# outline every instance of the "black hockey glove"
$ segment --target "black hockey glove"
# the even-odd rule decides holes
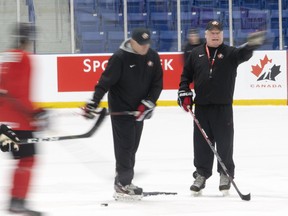
[[[152,101],[148,100],[141,100],[141,104],[139,105],[137,109],[138,113],[136,116],[136,121],[142,121],[146,119],[150,119],[152,117],[152,113],[155,107],[155,105]]]
[[[179,106],[185,110],[187,112],[189,112],[189,109],[192,109],[193,103],[194,103],[193,98],[193,94],[191,90],[179,90],[178,93],[178,99],[177,101]]]
[[[87,119],[93,119],[95,116],[95,111],[98,106],[98,103],[97,103],[92,100],[88,102],[87,102],[85,106],[82,109],[84,112],[83,116]]]
[[[5,152],[12,151],[19,151],[19,145],[16,143],[21,141],[19,139],[16,135],[14,131],[7,126],[3,124],[0,127],[0,147],[1,151]]]

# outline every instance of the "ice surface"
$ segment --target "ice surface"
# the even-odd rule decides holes
[[[223,197],[218,190],[219,178],[216,168],[216,157],[213,176],[207,180],[205,188],[201,197],[192,197],[188,187],[193,183],[192,172],[194,171],[193,160],[192,134],[193,128],[192,116],[177,107],[158,107],[155,111],[153,118],[146,121],[140,146],[137,155],[134,183],[148,191],[178,192],[177,196],[161,196],[145,197],[142,201],[132,202],[114,201],[112,197],[113,193],[113,183],[115,164],[110,120],[109,116],[92,138],[57,142],[46,142],[39,144],[39,159],[30,195],[30,207],[45,212],[47,216],[64,216],[117,215],[122,216],[131,215],[184,216],[188,215],[211,216],[229,216],[234,215],[256,216],[287,215],[288,211],[288,145],[287,141],[288,111],[287,106],[235,106],[234,111],[235,143],[234,148],[234,158],[236,166],[235,182],[243,194],[251,193],[251,201],[242,201],[232,186],[229,197]],[[84,132],[90,128],[92,123],[73,113],[79,111],[72,109],[53,110],[54,116],[51,125],[50,130],[38,136],[64,135]],[[10,159],[9,154],[0,153],[0,205],[0,215],[10,215],[5,212],[8,198],[10,174],[14,161]],[[109,206],[102,206],[103,202]]]

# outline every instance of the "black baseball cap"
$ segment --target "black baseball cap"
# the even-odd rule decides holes
[[[208,23],[206,27],[206,30],[211,30],[216,29],[220,31],[223,31],[223,27],[221,23],[218,21],[214,20],[209,22]]]
[[[188,34],[199,34],[199,33],[198,29],[189,29]]]
[[[139,45],[143,45],[151,43],[151,40],[150,39],[151,35],[149,30],[145,28],[137,28],[133,30],[132,35],[132,39],[136,41]]]

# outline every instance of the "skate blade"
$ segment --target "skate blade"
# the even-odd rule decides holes
[[[130,195],[121,193],[117,193],[115,192],[113,196],[113,198],[117,201],[140,201],[143,197],[143,195]]]
[[[13,216],[11,215],[24,216],[41,216],[42,214],[38,212],[9,212],[9,215]]]
[[[197,192],[195,191],[191,191],[191,195],[195,197],[201,196],[202,194],[202,188],[201,190]]]
[[[224,197],[225,197],[230,195],[229,190],[222,190],[220,191]]]

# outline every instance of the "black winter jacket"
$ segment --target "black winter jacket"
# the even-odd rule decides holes
[[[98,104],[106,92],[108,92],[108,104],[111,111],[135,111],[143,99],[147,99],[155,103],[159,97],[163,87],[163,73],[158,53],[151,49],[150,48],[146,55],[139,55],[132,50],[130,44],[128,40],[123,42],[119,49],[113,54],[109,60],[106,68],[95,87],[93,99]]]
[[[208,59],[206,51],[206,43],[193,49],[193,50],[185,64],[181,77],[181,80],[179,86],[179,90],[189,90],[190,83],[194,82],[194,88],[196,96],[194,100],[196,104],[200,105],[217,104],[232,104],[235,84],[235,80],[237,73],[237,69],[238,65],[248,60],[252,57],[253,51],[256,47],[252,47],[247,45],[239,48],[232,47],[227,45],[223,44],[218,47],[217,54],[215,58],[215,61],[212,67],[212,73],[210,74],[211,63]]]

